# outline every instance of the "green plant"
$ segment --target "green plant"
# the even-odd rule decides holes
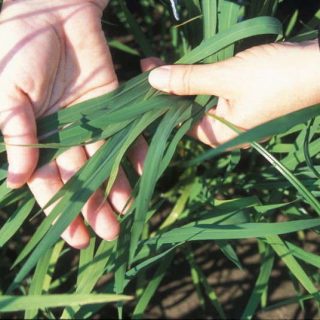
[[[303,303],[305,299],[319,300],[316,275],[320,265],[319,257],[280,235],[318,229],[320,224],[319,181],[317,174],[319,170],[319,106],[312,107],[262,125],[213,150],[208,149],[185,137],[188,130],[217,100],[213,97],[199,96],[191,99],[164,95],[150,88],[147,82],[147,74],[142,74],[124,83],[115,92],[80,104],[40,120],[38,128],[43,153],[41,163],[48,162],[68,147],[103,139],[109,140],[47,205],[59,200],[51,215],[41,222],[26,245],[18,244],[16,249],[19,254],[12,266],[16,275],[5,278],[1,287],[4,292],[0,300],[0,312],[26,310],[25,318],[36,318],[39,311],[45,317],[61,316],[58,312],[53,314],[50,308],[64,306],[62,318],[90,317],[107,301],[117,301],[118,317],[123,318],[124,301],[135,296],[132,318],[141,318],[176,254],[181,252],[188,262],[200,301],[204,305],[207,298],[222,319],[227,317],[217,295],[194,258],[192,241],[214,241],[226,257],[240,267],[241,262],[236,253],[234,239],[256,238],[260,260],[260,272],[241,318],[251,318],[260,304],[267,308],[266,295],[275,257],[279,257],[286,266],[299,290],[293,300]],[[132,32],[142,55],[158,54],[148,39],[159,37],[150,27],[153,23],[151,9],[162,15],[158,22],[165,29],[170,27],[171,39],[161,38],[160,48],[172,48],[169,56],[159,52],[163,59],[175,58],[178,63],[190,63],[212,62],[228,58],[243,46],[262,41],[258,36],[267,36],[268,41],[282,38],[282,25],[275,17],[280,0],[252,1],[249,6],[223,0],[183,1],[180,10],[183,23],[177,26],[172,24],[167,7],[154,1],[141,1],[141,10],[145,12],[145,20],[138,23],[123,0],[113,1],[113,7],[118,19]],[[134,202],[126,216],[120,217],[122,229],[119,240],[104,243],[92,235],[90,246],[79,253],[79,262],[54,279],[53,274],[58,265],[70,252],[59,239],[61,232],[76,217],[89,196],[107,180],[106,196],[116,176],[121,162],[129,173],[134,189]],[[0,231],[0,245],[5,253],[13,236],[17,237],[38,218],[40,211],[34,207],[34,201],[28,189],[12,191],[5,187],[6,164],[2,164],[0,174],[2,181],[0,188],[1,216],[6,221]],[[146,131],[150,145],[143,176],[139,179],[131,173],[131,169],[125,158],[125,153],[138,136]],[[284,36],[301,40],[316,36],[314,31],[297,26],[297,12],[285,24]],[[157,189],[157,181],[179,167],[178,181],[163,193]],[[153,217],[161,211],[163,201],[170,203],[171,210],[159,227],[153,228]],[[244,154],[237,151],[221,156],[229,148],[247,142],[253,147]],[[113,46],[130,54],[137,54],[137,49],[113,40]],[[242,157],[249,159],[250,172],[239,167]],[[265,147],[255,141],[274,135]],[[111,278],[103,285],[96,285],[105,274]],[[141,24],[147,26],[147,37],[140,29]],[[145,274],[148,269],[154,271],[150,277]],[[54,294],[64,292],[66,287],[68,295]],[[286,221],[279,222],[280,217]]]

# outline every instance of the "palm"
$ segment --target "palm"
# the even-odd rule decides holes
[[[110,57],[100,25],[101,10],[96,5],[88,5],[62,8],[57,12],[38,14],[25,14],[23,19],[16,19],[6,23],[6,29],[15,30],[14,34],[3,32],[9,36],[4,42],[8,45],[2,45],[3,50],[14,52],[6,66],[4,74],[9,75],[12,82],[28,95],[37,117],[49,112],[55,111],[60,108],[68,106],[80,100],[94,95],[97,91],[104,92],[114,89],[117,84]]]

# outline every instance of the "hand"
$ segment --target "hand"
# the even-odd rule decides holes
[[[0,37],[2,42],[0,48],[0,125],[6,144],[9,165],[7,183],[10,188],[18,188],[27,182],[38,203],[43,207],[73,174],[84,164],[88,157],[94,154],[103,142],[89,145],[84,148],[75,146],[62,154],[53,162],[40,168],[33,173],[38,161],[38,149],[29,147],[19,147],[13,145],[37,144],[37,137],[35,119],[82,101],[108,92],[116,88],[118,84],[109,50],[100,24],[102,12],[108,1],[104,0],[54,0],[8,0],[4,2],[0,18]],[[98,235],[104,239],[111,240],[118,236],[119,224],[109,203],[105,202],[102,191],[98,190],[89,200],[82,211],[84,217]],[[131,194],[130,184],[121,170],[119,176],[109,196],[110,202],[117,211],[122,212]],[[83,248],[89,243],[89,234],[80,216],[63,232],[63,238],[75,248]],[[131,152],[131,158],[138,171],[142,170],[142,155],[146,149],[146,142],[139,140],[139,152]],[[45,213],[50,213],[50,207]]]
[[[288,43],[281,43],[258,46],[241,52],[232,58],[218,63],[206,65],[185,65],[163,66],[152,71],[149,76],[149,83],[159,90],[179,95],[214,95],[219,97],[218,104],[211,112],[229,121],[241,129],[246,130],[291,112],[316,104],[320,102],[320,53],[317,41],[309,41],[300,44]],[[216,146],[225,142],[236,136],[236,133],[218,121],[209,116],[205,116],[193,129],[191,134],[210,146]]]

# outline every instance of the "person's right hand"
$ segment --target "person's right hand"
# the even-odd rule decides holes
[[[111,91],[117,87],[118,83],[108,46],[101,25],[101,15],[109,0],[5,0],[0,17],[0,127],[5,141],[9,166],[7,182],[10,188],[19,188],[27,182],[39,205],[43,207],[97,150],[103,142],[96,143],[83,147],[73,147],[57,157],[56,161],[35,170],[38,159],[38,152],[37,148],[17,146],[18,145],[37,144],[36,119],[83,101]],[[119,223],[113,211],[123,212],[128,200],[131,196],[131,189],[124,172],[120,170],[107,202],[101,189],[92,195],[82,210],[82,215],[98,236],[106,240],[113,240],[119,234]],[[84,248],[89,242],[90,235],[82,219],[79,215],[65,231],[62,236],[74,248]],[[147,146],[145,142],[141,137],[137,148],[131,154],[131,161],[140,174]],[[52,207],[45,210],[48,215]]]
[[[241,129],[246,130],[291,112],[316,104],[320,102],[320,52],[317,40],[298,44],[290,43],[280,43],[257,46],[239,53],[235,57],[218,63],[203,65],[184,65],[162,66],[152,71],[149,76],[149,81],[152,86],[161,91],[179,95],[213,95],[219,97],[217,107],[210,111],[232,123]],[[238,134],[210,116],[205,116],[193,129],[191,134],[210,146],[216,146],[229,140]]]

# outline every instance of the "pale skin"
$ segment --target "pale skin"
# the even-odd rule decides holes
[[[281,116],[316,104],[320,102],[320,52],[317,40],[300,43],[282,43],[257,46],[239,53],[233,58],[217,63],[206,65],[186,65],[164,66],[154,69],[149,76],[149,82],[155,88],[162,91],[178,95],[213,95],[219,97],[217,106],[210,111],[236,125],[241,129],[246,130]],[[213,147],[223,143],[234,137],[236,133],[220,122],[206,115],[192,130],[191,134],[204,143]],[[157,62],[148,60],[144,64],[156,66]]]
[[[18,188],[27,183],[40,206],[44,207],[51,198],[86,161],[91,156],[96,152],[103,142],[91,144],[84,147],[74,147],[59,156],[56,160],[36,170],[39,153],[38,149],[29,147],[20,147],[15,145],[38,144],[35,120],[63,108],[69,107],[77,103],[114,90],[118,84],[111,57],[101,26],[101,18],[103,10],[108,4],[108,0],[54,0],[5,0],[0,17],[0,36],[1,40],[0,53],[0,127],[6,143],[8,161],[9,165],[7,183],[9,188]],[[119,225],[114,211],[123,212],[132,191],[125,175],[121,169],[118,178],[109,196],[108,201],[104,201],[103,191],[99,190],[92,196],[82,210],[82,215],[99,237],[112,241],[119,234]],[[78,216],[62,235],[63,239],[75,248],[85,248],[89,242],[89,233],[83,221],[82,217]],[[141,137],[137,142],[138,147],[129,153],[131,160],[138,173],[142,172],[143,160],[147,145]],[[47,215],[52,207],[45,210]]]

